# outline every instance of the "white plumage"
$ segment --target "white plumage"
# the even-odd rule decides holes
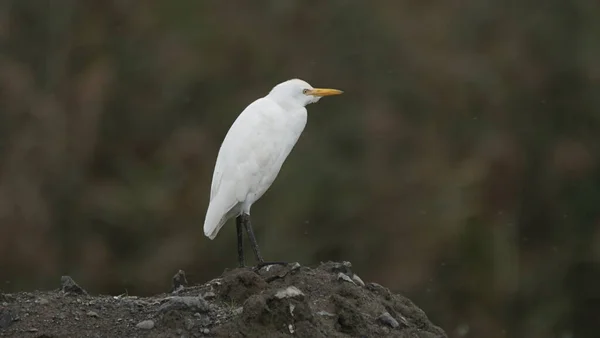
[[[306,104],[317,102],[322,96],[341,94],[340,90],[314,88],[304,81],[298,79],[294,79],[282,83],[274,87],[269,94],[255,101],[242,111],[229,130],[219,150],[213,176],[209,204],[204,225],[204,234],[213,240],[226,221],[231,218],[244,214],[249,215],[251,207],[269,188],[277,176],[282,165],[294,146],[305,127],[307,120]]]

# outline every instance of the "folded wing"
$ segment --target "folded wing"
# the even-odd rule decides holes
[[[223,225],[229,218],[239,215],[244,203],[251,199],[250,204],[259,198],[269,187],[279,172],[281,159],[287,149],[285,133],[285,127],[282,123],[283,119],[277,117],[282,113],[280,107],[268,99],[262,98],[249,105],[239,116],[229,130],[220,148],[215,167],[211,189],[210,203],[208,208],[204,226],[204,232],[207,237],[214,239]]]

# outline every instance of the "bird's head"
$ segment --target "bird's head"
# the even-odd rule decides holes
[[[303,80],[297,79],[293,79],[280,83],[274,87],[269,94],[269,96],[281,104],[286,105],[298,105],[303,107],[309,104],[318,102],[316,101],[325,96],[338,95],[343,93],[341,90],[324,88],[315,88]]]

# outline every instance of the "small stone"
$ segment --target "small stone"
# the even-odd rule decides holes
[[[202,333],[206,335],[210,333],[210,330],[208,328],[204,328],[202,331]]]
[[[294,286],[287,287],[289,288],[279,290],[275,295],[276,298],[281,299],[286,298],[303,297],[304,293]]]
[[[0,309],[0,329],[4,329],[9,327],[16,319],[17,321],[15,314],[10,311],[6,309]]]
[[[185,329],[189,331],[193,328],[195,324],[193,320],[189,318],[186,318],[184,323]]]
[[[390,290],[384,287],[379,284],[373,282],[366,284],[366,288],[372,292],[385,298],[388,299],[392,296]]]
[[[40,298],[38,302],[39,304],[44,305],[48,304],[49,302],[49,300],[45,298]]]
[[[302,266],[297,262],[295,262],[295,264],[294,262],[290,268],[291,271],[293,271],[298,269]]]
[[[351,275],[353,274],[352,269],[352,265],[349,261],[344,261],[340,263],[338,262],[333,263],[330,265],[328,265],[329,269],[332,273],[339,273],[339,272],[343,273],[347,275]]]
[[[341,280],[354,284],[356,283],[347,275],[341,272],[339,272],[337,276],[338,281],[339,280]]]
[[[38,332],[39,330],[35,328],[30,328],[26,331],[31,332]]]
[[[242,314],[244,309],[243,307],[240,307],[236,308],[234,311],[233,309],[233,314],[237,316]]]
[[[365,286],[365,283],[363,281],[358,275],[354,274],[352,277],[352,279],[355,283],[355,284],[359,285],[363,287]]]
[[[99,317],[98,313],[97,313],[93,311],[89,311],[88,313],[87,311],[87,316],[92,317],[98,318]]]
[[[145,320],[141,322],[139,322],[136,326],[137,328],[145,330],[149,330],[153,329],[155,324],[153,320]]]
[[[262,269],[263,269],[267,272],[269,272],[273,266],[276,266],[273,264],[268,264],[270,265],[266,265],[261,268]]]
[[[172,287],[171,292],[178,292],[184,289],[184,288],[188,283],[185,274],[184,270],[180,270],[173,276],[172,281]]]
[[[389,312],[384,312],[381,316],[377,317],[380,322],[393,328],[397,328],[399,325],[398,321],[391,316]]]
[[[61,290],[66,293],[83,294],[87,294],[87,292],[83,289],[69,276],[62,276],[61,279]]]
[[[318,311],[317,314],[321,316],[328,317],[335,317],[335,314],[330,313],[326,311]]]
[[[203,298],[208,300],[213,299],[217,296],[216,295],[214,292],[210,291],[208,292],[206,292],[203,296]]]
[[[211,325],[212,321],[210,317],[206,315],[201,315],[203,316],[198,316],[198,319],[196,320],[196,324],[201,327],[206,327],[210,325]]]
[[[408,321],[404,316],[400,315],[398,315],[399,317],[400,323],[404,324],[403,325],[408,327],[409,326],[409,322]]]

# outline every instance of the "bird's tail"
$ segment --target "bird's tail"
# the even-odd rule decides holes
[[[224,206],[221,202],[217,195],[210,203],[207,212],[204,225],[204,233],[208,238],[212,240],[215,238],[222,227],[233,214],[233,206]]]

